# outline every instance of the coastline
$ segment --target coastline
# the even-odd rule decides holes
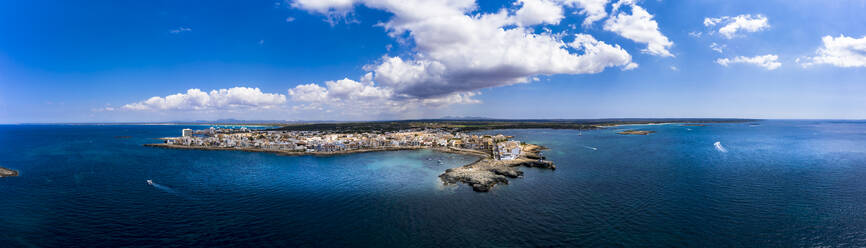
[[[467,165],[449,169],[439,176],[445,185],[461,182],[471,186],[475,192],[488,192],[497,184],[501,183],[505,184],[509,184],[508,178],[518,178],[523,176],[523,171],[516,169],[520,166],[555,170],[557,168],[552,161],[545,160],[545,158],[539,154],[541,150],[548,149],[541,146],[528,144],[523,146],[524,151],[518,158],[511,160],[496,160],[491,157],[483,158]]]
[[[489,157],[490,155],[483,152],[464,149],[425,147],[421,146],[413,147],[409,146],[403,147],[389,147],[348,150],[329,152],[298,152],[257,148],[244,148],[222,147],[192,146],[159,143],[157,144],[143,144],[147,147],[155,147],[171,149],[202,150],[236,151],[273,153],[281,155],[294,156],[304,156],[308,155],[313,156],[331,156],[361,153],[376,152],[391,151],[414,150],[428,149],[442,152],[460,154],[472,155],[484,157]]]
[[[508,184],[508,178],[515,178],[522,177],[523,172],[515,168],[520,166],[555,170],[556,166],[539,154],[541,150],[548,149],[542,146],[527,144],[522,146],[524,152],[512,160],[495,160],[491,154],[480,151],[467,149],[418,146],[400,147],[386,147],[371,149],[363,149],[328,152],[296,152],[256,148],[207,147],[203,146],[189,146],[169,144],[144,144],[145,147],[153,147],[169,149],[204,150],[229,151],[260,152],[291,156],[334,156],[359,153],[427,149],[441,152],[476,156],[479,158],[471,163],[461,166],[445,170],[439,177],[445,185],[455,184],[461,182],[471,186],[475,192],[488,192],[498,183]]]

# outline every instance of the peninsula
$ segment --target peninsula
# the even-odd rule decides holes
[[[522,177],[523,172],[515,168],[520,166],[555,169],[554,163],[546,160],[539,154],[543,147],[524,143],[503,135],[472,135],[460,132],[450,132],[440,129],[413,129],[390,132],[377,132],[345,133],[325,131],[250,130],[244,127],[236,129],[211,127],[201,130],[183,129],[180,137],[161,138],[165,143],[153,144],[145,144],[145,146],[178,149],[224,150],[256,152],[267,152],[285,155],[311,155],[324,156],[368,152],[424,149],[430,149],[442,152],[472,155],[480,157],[476,162],[456,168],[449,169],[439,176],[444,184],[454,184],[461,182],[470,185],[475,191],[486,192],[499,183],[508,183],[508,178]]]
[[[509,178],[523,177],[523,172],[518,167],[531,167],[555,170],[556,166],[541,155],[542,146],[524,143],[505,135],[481,135],[469,133],[477,130],[542,128],[587,130],[629,124],[702,123],[733,122],[749,121],[738,119],[598,119],[594,120],[420,120],[293,124],[270,129],[226,128],[212,127],[200,130],[182,129],[180,137],[159,138],[165,142],[157,144],[146,144],[144,146],[179,149],[221,150],[275,153],[285,155],[304,155],[325,156],[369,152],[426,149],[449,153],[467,154],[479,157],[474,163],[446,170],[439,177],[444,184],[466,183],[479,192],[488,192],[498,183],[507,184]],[[653,131],[628,130],[619,134],[649,134]]]
[[[13,177],[18,176],[18,171],[17,171],[2,167],[0,167],[0,178],[5,177]]]

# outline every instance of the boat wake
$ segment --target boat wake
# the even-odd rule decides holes
[[[715,148],[716,148],[719,152],[726,153],[728,152],[726,148],[722,146],[721,142],[718,141],[714,143]]]
[[[594,147],[592,147],[584,145],[583,147],[584,147],[588,149],[594,150],[598,150],[598,148]]]
[[[162,185],[154,182],[151,180],[146,180],[147,184],[152,186],[157,189],[161,190],[168,193],[180,196],[183,196],[180,194],[175,190],[167,186]]]

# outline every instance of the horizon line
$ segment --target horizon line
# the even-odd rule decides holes
[[[306,124],[327,123],[355,123],[401,121],[571,121],[618,120],[750,120],[754,121],[773,120],[808,121],[824,120],[825,121],[866,121],[866,118],[859,119],[833,118],[740,118],[718,117],[665,117],[653,118],[631,117],[615,117],[611,118],[531,118],[523,119],[517,118],[513,119],[507,118],[430,118],[408,119],[361,120],[234,120],[230,121],[210,120],[180,121],[128,121],[106,122],[31,122],[9,123],[0,123],[0,125],[186,125],[203,125],[212,124],[235,125],[260,125],[283,124],[295,124],[302,123]]]

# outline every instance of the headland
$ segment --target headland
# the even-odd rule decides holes
[[[438,177],[446,184],[453,184],[461,182],[471,186],[475,192],[486,192],[493,188],[498,183],[508,184],[508,178],[515,178],[522,177],[524,173],[516,168],[520,166],[540,168],[555,170],[556,168],[553,162],[545,160],[544,156],[540,156],[540,150],[547,149],[543,147],[529,144],[531,145],[523,145],[523,151],[520,155],[513,159],[507,160],[496,159],[491,157],[483,157],[471,164],[455,168],[448,169]]]

